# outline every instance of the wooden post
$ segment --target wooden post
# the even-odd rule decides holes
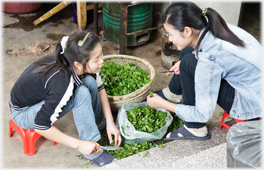
[[[94,24],[94,33],[97,34],[98,34],[98,3],[94,3],[94,22],[93,20]]]
[[[78,1],[76,2],[77,4],[77,15],[78,27],[80,30],[84,30],[86,26],[87,22],[87,18],[86,5],[86,1],[82,2],[83,1]]]
[[[126,56],[127,52],[127,9],[128,9],[127,5],[126,5],[122,3],[120,3],[120,43],[119,54],[125,54]]]

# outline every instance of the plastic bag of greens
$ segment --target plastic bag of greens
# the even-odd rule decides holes
[[[146,102],[142,102],[140,103],[131,103],[123,105],[118,111],[118,113],[116,122],[116,126],[118,127],[123,138],[123,142],[126,143],[142,143],[146,141],[152,141],[160,139],[164,136],[167,131],[168,127],[171,125],[173,118],[170,113],[166,110],[162,108],[157,108],[155,109],[156,113],[157,114],[153,115],[149,113],[145,114],[146,113],[141,113],[137,114],[135,111],[133,115],[132,114],[133,120],[133,122],[130,122],[128,118],[130,116],[130,121],[132,116],[127,113],[131,114],[130,111],[134,108],[138,108],[138,107],[142,108],[148,106],[149,107]],[[139,127],[136,128],[132,125],[136,123],[135,121],[141,122],[144,121],[149,121],[149,120],[153,122],[148,122],[148,124],[144,126],[141,126],[141,131],[135,129],[139,129]],[[161,123],[165,125],[156,130],[151,133],[148,133],[148,131],[152,131],[154,129],[158,127],[159,126],[155,127],[155,126]],[[158,111],[164,112],[166,113],[164,117],[162,118],[163,113],[157,112]],[[142,129],[147,131],[147,132],[142,131]],[[148,110],[149,108],[148,107],[147,112],[149,112]],[[153,117],[155,116],[160,116],[158,117]],[[158,119],[163,119],[162,121]]]

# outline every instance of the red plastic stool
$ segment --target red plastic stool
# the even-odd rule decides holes
[[[230,115],[225,111],[224,111],[221,122],[219,126],[219,129],[223,128],[221,127],[223,126],[227,128],[228,129],[230,129],[230,125],[229,127],[226,123],[224,123],[225,118],[230,117]],[[233,119],[238,123],[243,122],[248,122],[245,120]]]
[[[19,134],[22,139],[23,143],[24,153],[29,156],[34,155],[35,153],[35,144],[38,138],[42,136],[43,135],[38,134],[38,133],[31,129],[24,129],[20,127],[15,124],[12,118],[11,118],[9,122],[9,137],[12,137],[13,133],[13,129]],[[54,147],[56,144],[57,146],[57,142],[53,142]]]

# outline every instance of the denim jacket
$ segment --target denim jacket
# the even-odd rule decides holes
[[[196,51],[194,51],[195,56],[198,60],[195,73],[195,106],[190,106],[182,104],[177,104],[175,108],[175,112],[182,120],[189,122],[207,122],[213,117],[217,102],[221,79],[225,79],[235,90],[234,102],[230,111],[230,116],[234,118],[243,120],[252,119],[257,117],[261,117],[262,112],[261,109],[261,91],[262,85],[261,81],[262,47],[258,41],[251,35],[242,29],[234,25],[228,23],[228,27],[245,43],[245,48],[239,47],[215,37],[208,31],[202,41],[198,50],[199,52],[197,57],[196,55]],[[199,33],[201,35],[204,30]]]

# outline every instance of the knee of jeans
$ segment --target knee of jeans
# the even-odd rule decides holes
[[[97,89],[98,88],[97,85],[95,78],[91,77],[93,76],[87,75],[86,77],[82,79],[82,81],[83,85],[87,87],[87,88],[92,90],[93,89]]]
[[[196,68],[197,63],[197,59],[192,55],[190,54],[186,54],[184,58],[182,58],[179,69],[180,69],[180,73],[183,72],[187,71],[191,73],[194,73]]]
[[[82,85],[80,85],[76,91],[75,94],[75,100],[80,101],[87,99],[90,99],[91,101],[91,96],[90,92],[86,86]]]

